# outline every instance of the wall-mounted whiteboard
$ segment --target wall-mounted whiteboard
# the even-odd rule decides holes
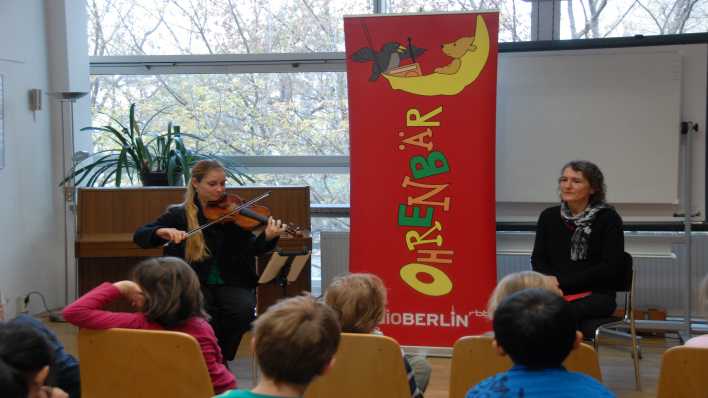
[[[557,180],[563,164],[572,159],[586,159],[597,163],[605,173],[609,201],[635,220],[668,220],[680,202],[680,122],[685,119],[686,96],[683,91],[687,85],[699,84],[698,100],[689,99],[702,115],[696,121],[703,125],[705,121],[706,69],[706,45],[557,51],[522,53],[503,53],[499,55],[497,114],[496,171],[497,219],[501,221],[524,221],[535,220],[541,208],[558,201]],[[705,167],[705,141],[701,140],[703,147],[697,165]],[[684,70],[688,70],[691,82],[685,83]],[[704,183],[699,180],[699,186],[693,187],[704,192]],[[703,193],[697,196],[705,201]]]

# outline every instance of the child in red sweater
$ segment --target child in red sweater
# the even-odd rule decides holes
[[[126,280],[114,283],[104,283],[95,288],[64,309],[63,315],[67,321],[81,328],[94,329],[124,328],[158,330],[170,330],[186,333],[194,337],[200,345],[216,394],[236,387],[235,376],[224,366],[222,355],[213,330],[207,321],[204,309],[204,301],[197,276],[190,266],[180,259],[173,257],[160,257],[146,260],[137,265],[133,272],[133,281]],[[107,304],[116,300],[123,296],[140,312],[130,313],[113,312],[101,309]]]

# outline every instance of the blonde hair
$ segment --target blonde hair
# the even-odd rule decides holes
[[[193,236],[186,240],[185,260],[190,263],[202,261],[210,256],[209,251],[201,231],[199,231]],[[199,227],[198,210],[195,200],[197,193],[193,185],[191,180],[186,183],[187,187],[182,205],[184,206],[187,221],[188,229],[192,230]],[[219,162],[215,160],[200,160],[191,168],[191,175],[198,183],[211,171],[217,169],[224,170],[224,166]]]
[[[545,275],[534,271],[524,271],[520,272],[514,273],[505,276],[496,286],[489,299],[487,309],[488,317],[492,320],[494,312],[502,300],[513,293],[528,288],[541,288],[556,293],[557,291],[556,287],[551,285],[551,283]]]
[[[333,308],[338,315],[343,332],[354,333],[371,333],[383,319],[387,300],[385,287],[382,280],[376,275],[365,273],[358,273],[336,278],[329,286],[326,291],[324,297],[326,304]]]

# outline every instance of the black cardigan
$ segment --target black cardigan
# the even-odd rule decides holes
[[[201,283],[205,284],[213,264],[218,264],[221,277],[227,285],[251,288],[256,287],[258,278],[256,270],[255,257],[272,250],[278,241],[277,237],[270,241],[265,241],[265,233],[256,236],[232,223],[216,224],[203,230],[205,241],[211,256],[202,261],[190,264],[197,274]],[[188,231],[185,209],[183,205],[176,205],[171,207],[155,221],[138,228],[134,234],[133,241],[142,248],[151,248],[163,245],[166,241],[155,234],[156,230],[160,228],[175,228],[184,231]],[[177,245],[171,244],[164,248],[163,255],[185,258],[185,241]],[[198,217],[200,225],[208,222],[204,216],[198,203]]]
[[[586,291],[601,292],[613,292],[614,281],[621,277],[624,248],[624,237],[622,227],[622,220],[618,213],[612,208],[607,208],[598,212],[595,219],[591,225],[588,256],[587,260],[575,261],[570,260],[570,243],[573,232],[574,226],[568,224],[560,217],[560,205],[546,209],[542,212],[538,221],[535,242],[531,260],[533,269],[544,274],[556,276],[559,281],[561,290],[566,294],[572,294]]]

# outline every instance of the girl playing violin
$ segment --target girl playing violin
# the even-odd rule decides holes
[[[144,248],[152,248],[171,242],[164,248],[164,255],[183,258],[197,273],[205,299],[205,305],[225,359],[232,360],[242,336],[249,328],[255,317],[257,275],[255,265],[255,256],[271,251],[275,247],[278,237],[285,232],[286,224],[269,217],[264,232],[257,236],[233,223],[219,223],[202,230],[186,239],[187,232],[207,223],[204,210],[209,202],[218,201],[225,193],[226,178],[223,166],[216,160],[203,160],[196,163],[191,170],[192,177],[186,191],[183,203],[171,206],[155,221],[138,228],[133,237],[134,242]]]

